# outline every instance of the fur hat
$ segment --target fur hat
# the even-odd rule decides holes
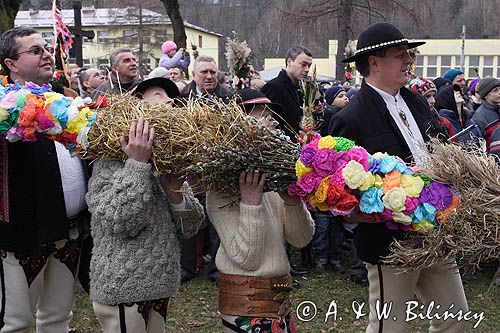
[[[492,90],[497,87],[500,86],[500,80],[496,78],[495,78],[487,77],[489,78],[484,78],[479,82],[477,86],[477,90],[481,98],[484,99],[491,91]]]
[[[469,87],[469,92],[473,95],[474,95],[477,89],[477,84],[480,82],[481,78],[479,77],[477,77],[470,82]]]
[[[176,49],[177,49],[177,45],[172,41],[167,41],[162,44],[162,52],[165,54],[169,53],[171,50]]]
[[[410,83],[410,86],[411,90],[412,90],[423,96],[431,92],[433,92],[437,93],[437,89],[435,84],[431,81],[425,78],[415,78],[417,79],[413,79]]]

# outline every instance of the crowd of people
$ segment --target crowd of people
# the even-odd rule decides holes
[[[446,310],[450,304],[466,313],[468,306],[460,275],[448,267],[457,263],[446,261],[423,270],[405,271],[381,264],[393,242],[404,238],[404,231],[387,229],[384,224],[366,223],[358,216],[346,218],[323,212],[308,211],[303,203],[284,192],[264,192],[266,177],[257,170],[243,170],[239,177],[240,197],[213,192],[194,195],[188,182],[174,174],[158,174],[151,165],[155,129],[140,117],[119,140],[127,160],[101,160],[91,165],[71,156],[62,145],[42,137],[36,142],[9,143],[0,139],[1,182],[0,239],[0,332],[30,332],[34,326],[38,332],[68,332],[72,314],[74,284],[78,278],[89,295],[95,312],[104,332],[163,332],[170,298],[178,292],[180,284],[189,281],[206,265],[207,277],[219,287],[219,309],[225,331],[295,332],[288,295],[293,288],[301,286],[292,276],[307,274],[330,274],[330,270],[347,275],[357,284],[368,287],[370,312],[367,332],[404,332],[408,327],[406,321],[378,318],[376,301],[393,302],[396,317],[404,319],[404,303],[416,295],[425,303],[433,301]],[[332,82],[320,85],[314,100],[316,131],[322,135],[342,136],[351,139],[371,153],[386,152],[410,163],[424,159],[423,143],[435,136],[451,142],[485,142],[487,152],[497,157],[500,165],[500,79],[490,77],[466,79],[460,69],[449,69],[440,79],[409,78],[408,69],[413,60],[407,51],[424,43],[408,41],[392,23],[375,23],[359,34],[356,54],[342,61],[354,63],[363,80],[360,86]],[[299,136],[303,101],[298,82],[308,77],[314,55],[304,46],[293,46],[285,54],[285,68],[272,80],[264,83],[255,67],[249,66],[249,86],[241,90],[234,88],[239,78],[232,78],[220,70],[212,57],[200,55],[193,59],[191,82],[185,77],[192,58],[188,52],[171,41],[163,43],[160,64],[142,80],[133,50],[121,48],[110,54],[110,72],[104,73],[98,68],[70,68],[70,87],[61,87],[53,82],[54,64],[52,49],[34,28],[17,26],[0,36],[0,63],[8,82],[50,84],[53,91],[72,97],[78,96],[95,100],[105,93],[131,94],[151,104],[165,104],[172,108],[178,99],[215,98],[226,102],[235,96],[244,111],[270,128],[280,127],[293,141]],[[432,319],[430,331],[435,332],[464,332],[465,321]],[[292,265],[292,247],[301,248],[301,265]],[[347,266],[344,252],[350,252]]]

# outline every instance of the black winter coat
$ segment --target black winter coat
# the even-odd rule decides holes
[[[398,156],[406,162],[411,162],[413,158],[410,149],[387,108],[384,100],[376,91],[363,81],[361,88],[356,97],[332,118],[329,125],[329,133],[334,136],[342,136],[355,141],[357,145],[364,147],[369,153],[382,152]],[[360,223],[356,229],[354,241],[360,258],[364,261],[373,264],[380,262],[381,258],[389,254],[389,247],[394,239],[403,239],[404,235],[403,231],[395,231],[387,229],[384,223]],[[426,142],[430,136],[436,136],[442,133],[426,101],[419,95],[403,87],[399,92],[408,106]]]

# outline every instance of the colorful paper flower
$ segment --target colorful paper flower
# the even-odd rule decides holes
[[[319,140],[317,145],[318,149],[328,148],[333,150],[336,145],[336,140],[331,136],[326,136],[319,139]]]
[[[355,145],[354,141],[350,140],[346,138],[340,137],[334,137],[336,144],[334,149],[337,151],[346,151],[354,147]]]
[[[318,149],[312,146],[307,145],[301,152],[300,155],[300,160],[304,166],[309,167],[313,167],[315,159],[318,153]]]
[[[334,167],[335,159],[334,157],[335,151],[328,148],[322,148],[324,149],[319,149],[314,162],[314,169],[316,173],[322,177],[325,177],[334,173],[335,171]]]
[[[452,203],[453,199],[453,195],[450,187],[439,182],[433,181],[428,187],[424,187],[420,195],[419,201],[422,203],[428,203],[435,207],[436,209],[441,210],[447,208]]]
[[[394,170],[393,170],[383,176],[384,192],[386,193],[392,189],[396,187],[400,186],[401,180],[401,175],[398,171]]]
[[[424,221],[434,221],[436,216],[437,212],[436,208],[430,204],[426,203],[422,203],[418,205],[418,206],[411,214],[413,222],[416,223],[420,223]]]
[[[405,204],[406,200],[406,194],[404,190],[400,187],[395,187],[389,191],[384,195],[382,201],[383,199],[384,206],[393,212],[401,212],[405,210],[406,208]]]
[[[418,197],[420,194],[425,184],[423,180],[419,177],[406,175],[402,175],[401,177],[401,181],[400,186],[401,187],[405,190],[406,194],[411,197]]]
[[[347,153],[349,157],[350,160],[352,160],[356,161],[361,164],[364,168],[365,171],[368,171],[370,166],[369,161],[369,156],[367,152],[364,148],[358,147],[354,147],[350,149],[349,149]]]
[[[415,231],[422,233],[427,233],[432,231],[435,227],[431,222],[427,221],[423,221],[422,223],[414,224],[411,225]]]
[[[315,193],[315,196],[318,203],[323,203],[323,202],[327,201],[328,195],[328,190],[330,182],[330,177],[324,177],[319,183]]]
[[[361,198],[359,204],[360,211],[368,214],[375,213],[380,213],[384,211],[384,205],[382,201],[383,190],[372,187],[361,194]]]
[[[302,178],[297,182],[298,186],[302,188],[305,192],[310,194],[311,193],[315,192],[319,183],[321,179],[317,174],[311,172],[302,176]]]
[[[366,172],[363,177],[361,186],[359,188],[360,191],[365,191],[374,186],[376,177],[370,172]]]
[[[342,175],[345,181],[347,186],[352,189],[357,189],[362,185],[363,181],[364,174],[366,173],[363,166],[359,163],[355,161],[349,161],[342,171]]]
[[[295,169],[298,180],[301,180],[304,175],[309,173],[312,172],[313,169],[304,165],[300,159],[299,158],[296,162]]]

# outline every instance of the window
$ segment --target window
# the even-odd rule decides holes
[[[414,75],[418,77],[423,77],[423,61],[424,57],[422,56],[417,55],[415,60],[414,63],[415,66],[414,71]]]
[[[427,70],[426,77],[431,78],[433,78],[437,77],[437,56],[427,56]]]
[[[468,68],[469,69],[468,74],[469,77],[476,76],[478,76],[479,64],[479,56],[474,56],[470,55],[472,56],[468,56],[469,61]]]
[[[143,29],[143,43],[146,44],[151,44],[152,40],[151,39],[151,31],[147,29]]]
[[[53,34],[52,32],[42,32],[42,36],[45,41],[49,44],[52,44]]]
[[[99,69],[103,69],[105,70],[109,69],[110,65],[109,63],[109,59],[105,58],[101,58],[99,59],[98,60],[98,67]],[[103,71],[106,72],[108,71]]]
[[[441,75],[442,75],[448,70],[451,68],[451,63],[452,57],[450,56],[441,56]]]
[[[137,43],[137,33],[133,30],[123,30],[123,43],[128,44]]]
[[[168,40],[167,31],[164,29],[157,29],[159,30],[155,30],[155,42],[158,43],[162,43]]]
[[[201,35],[199,35],[198,38],[198,47],[202,48],[203,46],[203,40]]]
[[[98,31],[97,34],[97,43],[108,43],[109,33],[106,31]]]
[[[83,59],[83,67],[90,67],[91,65],[91,63],[89,59]]]
[[[481,76],[484,77],[489,76],[493,76],[493,68],[494,70],[493,63],[493,56],[484,56],[483,59],[483,64]]]

